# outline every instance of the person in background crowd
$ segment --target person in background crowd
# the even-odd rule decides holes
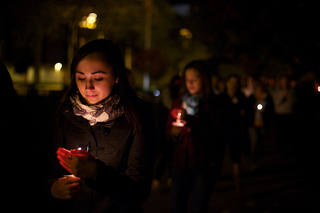
[[[282,76],[277,82],[276,88],[273,89],[271,93],[274,104],[275,116],[274,125],[276,136],[277,145],[279,150],[281,154],[286,154],[284,153],[290,150],[287,150],[293,141],[292,135],[293,137],[292,130],[294,121],[293,116],[294,93],[293,89],[289,86],[289,80],[286,76]]]
[[[160,185],[161,180],[165,173],[168,168],[171,162],[173,149],[173,144],[169,141],[167,139],[165,135],[165,127],[167,120],[173,101],[179,97],[181,89],[182,78],[178,75],[173,76],[168,86],[161,92],[160,101],[158,109],[158,113],[156,115],[159,124],[157,128],[159,134],[158,138],[159,138],[158,148],[159,154],[159,158],[156,163],[155,168],[154,179],[152,183],[152,189],[154,190],[167,191],[171,185],[171,181],[170,172],[167,177],[166,183]]]
[[[218,173],[222,160],[223,146],[219,137],[220,132],[219,127],[218,109],[212,91],[210,79],[210,73],[208,65],[205,61],[197,60],[199,61],[193,61],[186,65],[182,75],[184,91],[183,95],[174,101],[170,115],[166,126],[168,139],[174,144],[174,149],[172,163],[172,182],[171,186],[172,206],[172,212],[188,212],[188,205],[190,197],[190,212],[206,212],[214,188]],[[185,126],[176,126],[172,124],[174,123],[179,115],[186,122],[182,122]]]
[[[212,74],[211,76],[211,80],[212,90],[215,95],[219,95],[223,92],[224,88],[221,84],[223,84],[224,83],[217,74]]]
[[[247,118],[249,122],[249,132],[251,147],[251,152],[253,164],[252,169],[256,168],[258,162],[262,156],[264,147],[264,143],[266,132],[270,129],[272,120],[273,120],[274,110],[273,100],[260,81],[254,81],[254,94],[248,97],[248,103],[249,109],[247,114]]]
[[[221,78],[219,78],[218,81],[218,86],[217,84],[218,88],[217,89],[218,93],[214,93],[217,95],[218,94],[224,93],[226,89],[226,87],[225,80]]]
[[[58,212],[143,212],[141,204],[148,198],[150,192],[155,154],[155,142],[153,117],[151,104],[138,97],[128,82],[122,56],[118,48],[110,40],[98,39],[90,42],[81,47],[74,56],[71,66],[71,83],[62,100],[57,116],[57,124],[54,136],[52,164],[48,171],[47,188],[47,195],[51,202],[50,210]]]
[[[224,134],[223,138],[228,148],[231,158],[233,165],[233,175],[236,193],[239,195],[241,194],[241,177],[240,166],[242,150],[244,141],[247,135],[247,129],[244,124],[244,119],[246,107],[246,99],[244,95],[240,90],[240,81],[238,75],[230,75],[226,81],[226,92],[221,95],[223,112],[223,120]]]
[[[244,85],[241,89],[243,93],[247,98],[254,94],[254,80],[253,76],[249,75],[247,76],[245,76],[244,81]]]

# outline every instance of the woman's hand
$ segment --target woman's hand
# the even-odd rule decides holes
[[[181,127],[173,126],[171,128],[171,137],[173,141],[177,142],[181,141],[182,138],[187,136],[190,133],[191,129],[189,127],[185,126]]]
[[[181,133],[182,127],[180,127],[172,126],[171,130],[171,134],[173,137],[178,138],[179,137]]]
[[[71,199],[79,190],[80,189],[79,184],[80,178],[76,177],[62,177],[52,184],[51,189],[51,193],[54,198],[63,199]]]
[[[89,153],[85,151],[81,150],[73,150],[69,151],[69,150],[63,148],[59,148],[57,152],[57,157],[60,162],[60,163],[69,173],[81,178],[90,178],[95,180],[97,175],[97,166],[96,159]]]

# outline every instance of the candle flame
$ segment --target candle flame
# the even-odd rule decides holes
[[[262,110],[263,106],[262,104],[258,104],[257,107],[258,110]]]

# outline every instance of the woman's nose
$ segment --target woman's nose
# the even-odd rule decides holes
[[[90,90],[90,89],[94,89],[94,85],[92,80],[88,80],[86,81],[86,85],[85,89]]]

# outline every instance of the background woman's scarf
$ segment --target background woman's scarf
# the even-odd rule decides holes
[[[189,115],[195,116],[199,109],[199,103],[202,96],[194,96],[189,93],[186,93],[183,97],[182,102],[182,107],[187,111],[185,112]]]
[[[124,111],[123,106],[119,104],[121,98],[117,95],[112,95],[108,96],[105,100],[94,105],[89,105],[83,104],[80,100],[80,96],[78,93],[71,97],[70,98],[74,112],[75,115],[84,117],[84,118],[88,120],[91,126],[95,125],[98,122],[105,122],[109,120],[112,120],[122,115]]]

